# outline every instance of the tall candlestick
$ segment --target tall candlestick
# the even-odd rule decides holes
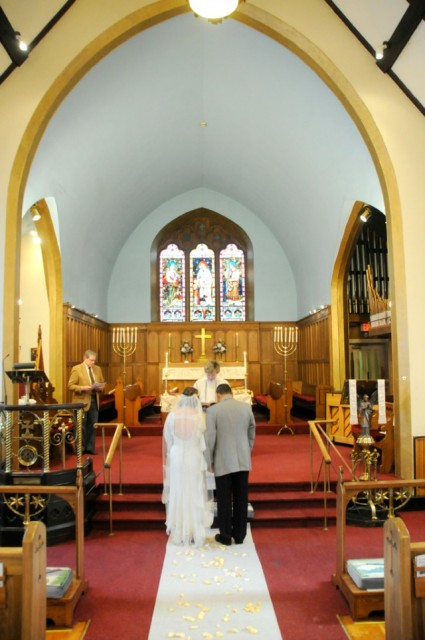
[[[167,371],[168,369],[168,350],[165,354],[165,367]]]

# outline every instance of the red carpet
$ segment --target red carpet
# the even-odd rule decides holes
[[[333,640],[347,640],[336,616],[350,613],[345,601],[330,580],[336,564],[335,528],[331,525],[326,532],[322,526],[256,528],[254,519],[252,533],[266,578],[284,640],[328,639]],[[107,531],[96,530],[96,524],[85,545],[86,573],[90,588],[77,605],[75,620],[92,620],[85,640],[110,640],[120,637],[130,640],[143,640],[147,638],[167,540],[164,530],[147,530],[138,525],[138,529],[130,531],[119,530],[111,537]],[[309,435],[290,436],[286,434],[279,437],[275,435],[261,435],[256,440],[253,455],[253,469],[249,479],[254,488],[272,483],[300,483],[308,486],[310,481],[310,462]],[[157,436],[123,438],[123,483],[160,484],[162,480],[161,469],[161,438]],[[365,528],[349,526],[347,530],[347,549],[349,557],[383,556],[383,528]],[[76,550],[72,542],[48,548],[48,565],[64,564],[74,566]],[[408,512],[403,515],[413,540],[421,540],[425,528],[425,512]],[[323,478],[319,457],[314,452],[313,461],[314,479]],[[95,468],[100,474],[102,460],[98,445],[99,454],[93,457]],[[116,483],[119,479],[118,458],[114,461],[112,475]],[[338,450],[345,459],[349,459],[350,447],[339,446]],[[338,460],[331,471],[331,478],[336,479]],[[103,478],[101,473],[97,479],[101,485]]]

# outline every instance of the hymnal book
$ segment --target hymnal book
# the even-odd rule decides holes
[[[347,572],[358,588],[363,589],[376,589],[380,590],[384,589],[384,558],[372,558],[370,559],[353,559],[347,561]]]
[[[66,592],[73,578],[73,573],[71,568],[65,567],[46,567],[46,594],[47,598],[61,598]]]
[[[425,554],[420,554],[422,555],[415,556],[414,560],[416,571],[416,576],[421,578],[425,577]]]

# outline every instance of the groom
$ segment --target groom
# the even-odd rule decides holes
[[[206,414],[207,427],[206,434],[206,454],[208,465],[213,468],[216,483],[217,517],[219,532],[215,537],[218,542],[225,545],[231,545],[233,537],[236,544],[242,544],[245,539],[247,528],[248,490],[248,478],[251,467],[251,451],[253,447],[255,436],[255,421],[251,406],[234,399],[231,388],[228,384],[219,384],[216,390],[217,396],[217,403],[207,409]]]

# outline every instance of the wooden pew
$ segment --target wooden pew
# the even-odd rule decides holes
[[[294,381],[292,383],[292,388],[293,392],[292,397],[292,404],[294,412],[298,409],[302,412],[306,412],[316,419],[325,418],[326,412],[326,394],[331,391],[331,386],[322,384],[318,385],[305,383],[304,381]]]
[[[139,377],[134,384],[126,385],[125,390],[121,378],[118,378],[115,388],[115,405],[117,412],[117,422],[125,424],[127,426],[135,426],[139,421],[139,411],[155,404],[156,396],[147,396],[143,394],[143,386]]]
[[[0,562],[3,566],[3,570],[0,574],[0,638],[7,640],[44,640],[46,631],[46,529],[44,524],[38,521],[28,523],[23,539],[22,547],[0,547]]]
[[[425,553],[425,542],[411,542],[409,532],[403,520],[397,517],[393,517],[388,519],[384,526],[384,562],[385,631],[386,640],[423,640],[425,636],[425,577],[417,577],[414,567],[414,557]]]

